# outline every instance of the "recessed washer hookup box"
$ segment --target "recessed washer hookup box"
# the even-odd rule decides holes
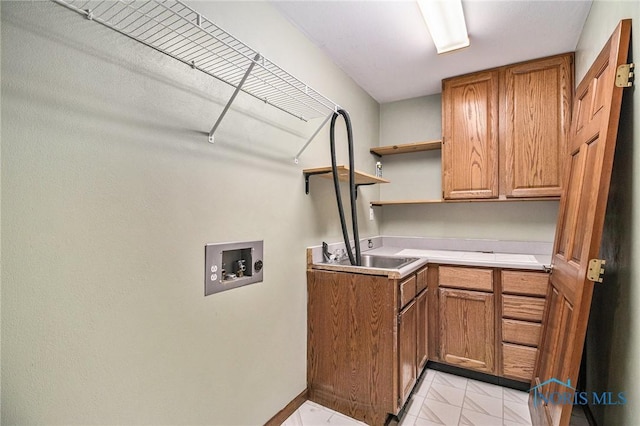
[[[261,282],[263,278],[263,240],[258,241],[221,243],[212,243],[205,245],[205,296],[250,284]]]

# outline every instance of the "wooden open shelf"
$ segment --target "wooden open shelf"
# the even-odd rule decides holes
[[[370,203],[373,206],[398,205],[440,204],[451,203],[466,203],[489,202],[499,202],[546,201],[559,201],[561,197],[539,197],[535,198],[505,198],[483,199],[474,199],[452,200],[435,199],[427,200],[412,200],[374,201]]]
[[[308,169],[304,169],[303,173],[305,177],[305,192],[309,194],[309,177],[315,175],[329,179],[332,179],[332,170],[331,165],[327,167],[314,168]],[[355,181],[356,187],[364,185],[369,185],[383,183],[389,183],[390,181],[356,170],[355,173]],[[349,167],[342,165],[337,166],[339,180],[343,182],[349,182]]]
[[[378,156],[417,152],[441,149],[442,141],[440,140],[436,140],[434,141],[427,141],[410,143],[393,145],[371,148],[370,152]]]

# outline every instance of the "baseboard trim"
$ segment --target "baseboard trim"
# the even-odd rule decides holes
[[[431,369],[464,377],[493,384],[518,390],[528,392],[531,387],[530,383],[518,381],[485,373],[478,372],[454,366],[433,361],[429,361],[427,367]]]
[[[266,422],[264,426],[280,426],[292,414],[307,400],[308,390],[306,389],[298,395],[281,410],[270,419]]]

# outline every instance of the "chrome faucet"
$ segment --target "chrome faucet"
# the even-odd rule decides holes
[[[330,252],[329,252],[327,243],[323,241],[322,245],[324,260],[328,262],[331,262],[335,260],[336,258],[336,256]]]

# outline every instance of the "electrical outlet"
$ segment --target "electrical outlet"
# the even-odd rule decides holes
[[[372,221],[374,220],[374,211],[373,207],[370,206],[369,209],[369,220]]]

